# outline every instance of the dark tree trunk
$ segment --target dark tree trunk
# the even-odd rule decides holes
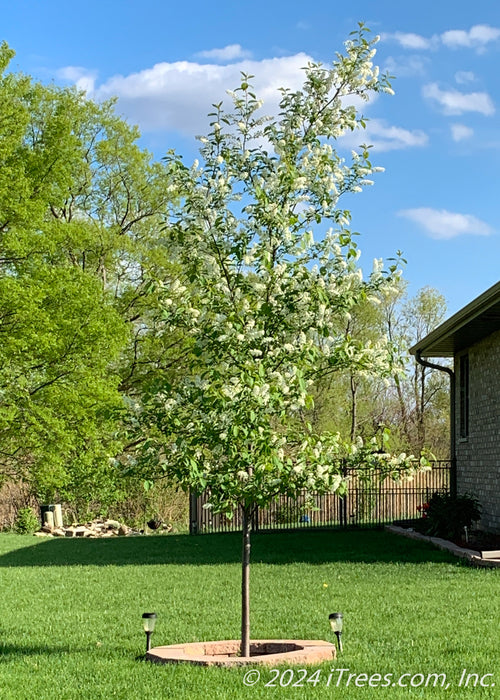
[[[251,525],[251,519],[252,513],[251,508],[243,505],[242,510],[243,516],[242,539],[242,604],[241,627],[241,656],[246,657],[250,656],[250,600],[249,595],[250,573],[250,553],[251,545],[250,541]]]
[[[350,379],[351,403],[351,415],[350,438],[352,443],[355,440],[357,431],[357,392],[358,386],[355,379],[354,375],[351,374]]]

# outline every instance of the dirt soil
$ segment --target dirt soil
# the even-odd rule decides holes
[[[468,542],[465,541],[465,537],[454,542],[462,547],[478,551],[500,550],[500,535],[478,531],[472,531],[469,535]]]

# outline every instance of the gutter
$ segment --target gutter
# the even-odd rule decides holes
[[[453,370],[448,367],[429,362],[421,357],[421,350],[416,348],[415,353],[416,360],[421,366],[445,372],[449,375],[450,381],[450,459],[451,463],[450,476],[450,494],[455,497],[457,494],[457,474],[456,451],[456,402],[455,375]]]

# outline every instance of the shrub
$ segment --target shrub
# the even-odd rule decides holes
[[[427,534],[448,539],[458,539],[463,533],[464,527],[470,528],[473,522],[479,520],[481,513],[481,508],[476,498],[467,494],[453,496],[449,494],[435,493],[430,500],[426,509],[425,530]]]
[[[303,500],[288,500],[283,503],[283,499],[279,501],[276,507],[274,518],[277,524],[289,524],[309,522],[310,514],[311,511],[318,511],[319,509],[316,505],[314,499],[307,495]]]
[[[39,529],[40,525],[39,519],[31,507],[23,507],[18,510],[16,518],[14,522],[14,531],[20,534],[32,534]]]

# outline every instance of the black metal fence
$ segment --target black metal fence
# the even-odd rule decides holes
[[[274,530],[347,527],[376,527],[393,521],[420,517],[418,507],[429,500],[434,492],[450,493],[450,461],[434,461],[430,470],[417,472],[410,480],[395,481],[389,477],[383,478],[380,473],[372,472],[368,475],[355,471],[349,472],[348,493],[342,497],[335,493],[321,494],[303,491],[295,498],[281,496],[268,507],[258,509],[252,522],[254,530]],[[198,497],[192,497],[190,504],[190,533],[195,534],[238,531],[242,528],[241,513],[237,511],[231,519],[221,514],[213,514],[210,508],[203,507],[210,500],[207,492]]]

